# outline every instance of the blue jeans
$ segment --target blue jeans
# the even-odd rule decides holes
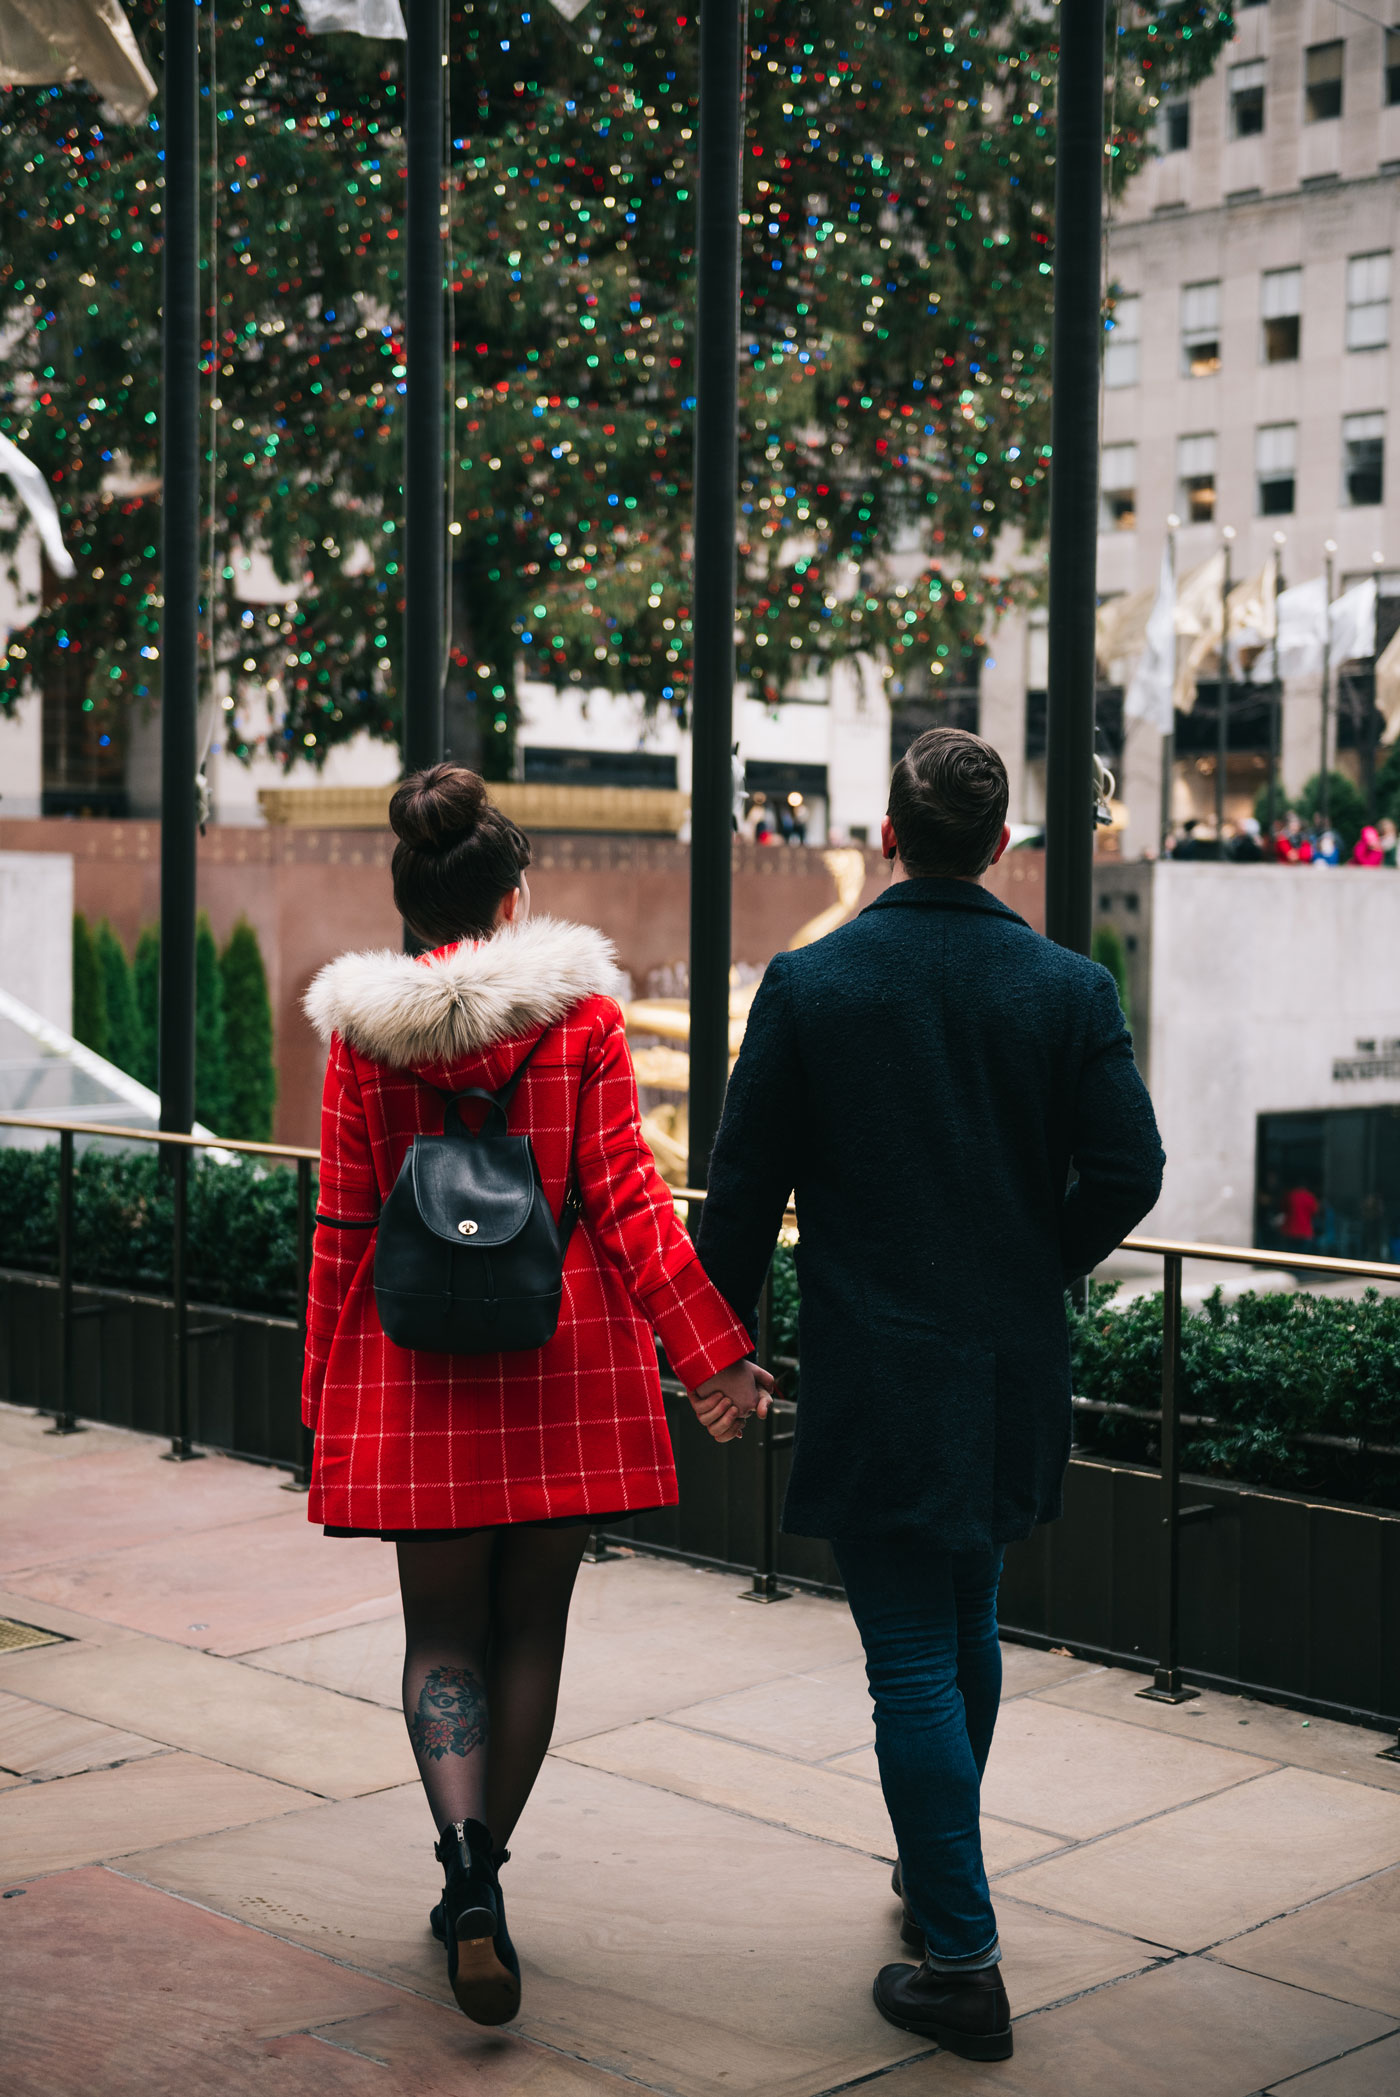
[[[929,1954],[936,1959],[976,1963],[996,1951],[997,1928],[984,1869],[980,1838],[980,1783],[992,1741],[1002,1680],[995,1608],[1003,1554],[1000,1549],[956,1554],[932,1548],[914,1532],[833,1540],[833,1547],[864,1650],[876,1724],[876,1747],[882,1787],[898,1847],[905,1901],[925,1935]]]

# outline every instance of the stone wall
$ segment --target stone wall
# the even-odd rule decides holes
[[[400,944],[401,930],[390,893],[389,868],[393,839],[386,831],[212,827],[198,843],[198,896],[221,943],[242,914],[258,932],[270,982],[280,1086],[276,1131],[278,1140],[313,1144],[317,1139],[322,1052],[300,1012],[300,999],[313,974],[325,961],[350,948]],[[672,839],[539,834],[529,875],[536,910],[600,925],[613,939],[638,991],[659,971],[684,968],[689,946],[689,847]],[[110,920],[130,951],[141,927],[159,916],[159,824],[140,821],[0,820],[0,853],[72,855],[75,909]],[[759,968],[836,899],[835,885],[821,849],[735,844],[732,947],[736,962]],[[993,872],[989,883],[1040,930],[1043,926],[1043,854],[1020,851]],[[887,878],[877,851],[867,850],[863,904],[877,894]]]

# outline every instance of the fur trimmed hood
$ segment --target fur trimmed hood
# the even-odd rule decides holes
[[[453,1065],[486,1048],[560,1019],[581,1000],[597,994],[621,999],[626,990],[611,941],[594,928],[543,917],[504,926],[485,942],[466,941],[424,960],[386,949],[345,954],[319,971],[302,1001],[308,1018],[325,1041],[336,1032],[355,1050],[380,1064],[407,1069],[430,1064]]]

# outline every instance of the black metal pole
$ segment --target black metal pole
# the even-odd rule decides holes
[[[1094,817],[1095,638],[1100,366],[1102,337],[1101,234],[1104,138],[1105,0],[1061,0],[1059,13],[1052,374],[1046,798],[1046,931],[1062,945],[1087,954],[1091,938]]]
[[[405,542],[405,612],[402,657],[403,756],[406,773],[429,766],[442,759],[444,739],[443,673],[445,496],[444,467],[445,398],[444,387],[445,285],[442,207],[442,158],[444,77],[441,0],[406,0],[406,365],[404,500]]]
[[[1229,602],[1232,586],[1232,569],[1231,556],[1234,529],[1227,527],[1223,535],[1223,558],[1221,592],[1221,631],[1217,693],[1217,741],[1215,791],[1216,833],[1216,858],[1222,860],[1226,857],[1224,832],[1231,690],[1229,654]]]
[[[58,1234],[58,1280],[59,1286],[58,1371],[59,1407],[48,1433],[67,1434],[79,1431],[73,1400],[74,1372],[73,1347],[73,1199],[74,1137],[71,1130],[63,1130],[59,1137]]]
[[[689,1184],[704,1187],[728,1078],[733,802],[732,742],[738,474],[739,226],[741,195],[745,12],[743,0],[708,0],[701,12],[697,232],[696,407],[694,446],[691,727],[692,731],[689,1095]]]
[[[172,1418],[171,1447],[165,1460],[186,1461],[194,1454],[190,1433],[190,1347],[187,1258],[188,1238],[188,1195],[190,1151],[185,1145],[169,1146],[172,1175],[172,1295],[171,1354]]]
[[[198,18],[195,0],[169,0],[165,12],[162,406],[162,574],[164,605],[162,636],[160,942],[158,1061],[161,1130],[188,1133],[193,1125],[195,1097],[195,986],[198,650],[200,591],[200,317],[198,275]]]
[[[1182,1259],[1170,1254],[1164,1258],[1162,1393],[1161,1397],[1159,1587],[1159,1656],[1151,1686],[1137,1693],[1146,1699],[1177,1704],[1191,1699],[1197,1692],[1182,1687],[1179,1665],[1179,1426],[1182,1300]]]
[[[297,1317],[299,1329],[300,1351],[304,1354],[308,1294],[314,1223],[310,1158],[298,1158],[296,1166]],[[284,1489],[299,1492],[309,1490],[314,1450],[313,1431],[302,1420],[298,1427],[298,1461],[291,1480]]]

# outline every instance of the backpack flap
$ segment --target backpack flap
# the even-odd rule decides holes
[[[438,1238],[460,1249],[487,1250],[511,1243],[524,1228],[534,1204],[539,1174],[528,1136],[481,1136],[469,1139],[418,1136],[410,1154],[415,1207],[424,1225]]]

